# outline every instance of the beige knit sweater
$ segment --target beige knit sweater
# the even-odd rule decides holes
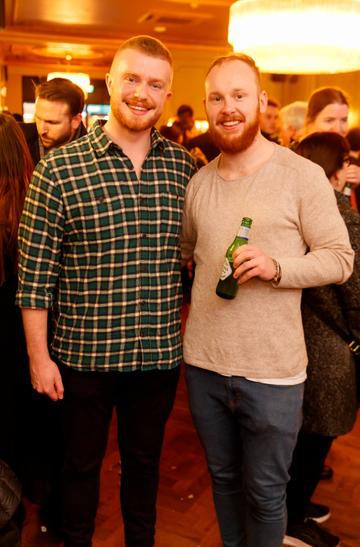
[[[254,378],[292,378],[304,371],[307,361],[300,310],[301,288],[344,282],[352,273],[353,254],[344,222],[339,214],[333,190],[321,167],[276,144],[273,156],[253,174],[230,181],[222,179],[217,172],[217,158],[201,169],[190,182],[187,190],[183,224],[182,248],[184,260],[193,256],[196,264],[191,306],[184,339],[184,358],[187,363],[228,376],[236,375]],[[281,262],[282,279],[278,287],[255,278],[240,287],[234,300],[223,300],[214,293],[222,268],[226,249],[233,240],[244,215],[253,219],[249,242]]]

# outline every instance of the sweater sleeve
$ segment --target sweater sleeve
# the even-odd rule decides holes
[[[278,288],[301,288],[321,286],[332,283],[340,284],[345,282],[350,276],[352,272],[354,259],[354,251],[352,250],[347,229],[338,209],[334,192],[322,170],[318,169],[312,170],[311,179],[308,171],[306,174],[307,178],[298,190],[302,193],[298,196],[299,202],[299,220],[303,238],[309,251],[302,257],[276,257],[280,263],[282,271],[282,278]]]

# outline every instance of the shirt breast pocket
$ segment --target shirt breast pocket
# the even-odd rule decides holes
[[[69,205],[67,220],[67,234],[71,239],[79,241],[101,241],[105,242],[115,239],[123,234],[126,218],[125,209],[123,201],[120,196],[109,197],[102,194],[85,198],[78,200],[74,206]]]

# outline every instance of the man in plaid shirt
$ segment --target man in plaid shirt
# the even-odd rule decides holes
[[[63,480],[65,547],[91,547],[98,500],[100,467],[105,451],[112,410],[115,405],[118,418],[118,438],[122,471],[120,498],[127,546],[151,547],[154,543],[159,464],[165,425],[173,405],[181,358],[180,322],[181,294],[179,236],[185,188],[195,169],[194,162],[182,147],[161,137],[154,127],[171,92],[172,56],[160,41],[147,36],[138,36],[125,41],[116,54],[106,79],[111,105],[109,120],[103,125],[96,122],[88,135],[49,154],[37,165],[26,201],[19,231],[20,269],[17,301],[22,310],[34,389],[54,400],[61,400],[64,421],[65,457]],[[51,307],[54,318],[54,333],[50,351],[47,342],[47,314]]]

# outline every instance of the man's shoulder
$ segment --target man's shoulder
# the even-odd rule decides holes
[[[295,152],[281,145],[275,144],[276,147],[274,157],[274,163],[283,168],[291,170],[295,173],[305,176],[314,175],[321,174],[319,175],[324,175],[323,169],[317,164],[313,162],[308,159],[301,156]]]
[[[74,157],[81,156],[88,152],[91,148],[91,144],[89,134],[86,134],[81,137],[77,139],[59,147],[53,149],[47,154],[46,159],[50,161],[54,161],[56,162],[66,157]]]
[[[36,178],[43,177],[54,180],[67,179],[73,177],[76,169],[81,167],[82,171],[86,171],[88,164],[93,169],[95,157],[92,152],[92,148],[87,135],[69,143],[53,149],[49,151],[47,155],[43,157],[35,167],[34,174]]]
[[[189,152],[183,145],[162,137],[163,149],[165,154],[168,155],[177,157],[182,158],[186,160],[191,160],[192,157]]]
[[[187,177],[191,176],[195,173],[197,169],[196,164],[194,159],[188,151],[183,146],[168,139],[162,138],[162,142],[163,146],[161,154],[166,163],[167,162],[166,168],[176,168],[181,172],[185,173]]]
[[[212,181],[217,168],[217,158],[214,159],[207,164],[199,169],[192,177],[189,184],[189,188],[196,194],[201,188],[205,188],[208,183]]]

